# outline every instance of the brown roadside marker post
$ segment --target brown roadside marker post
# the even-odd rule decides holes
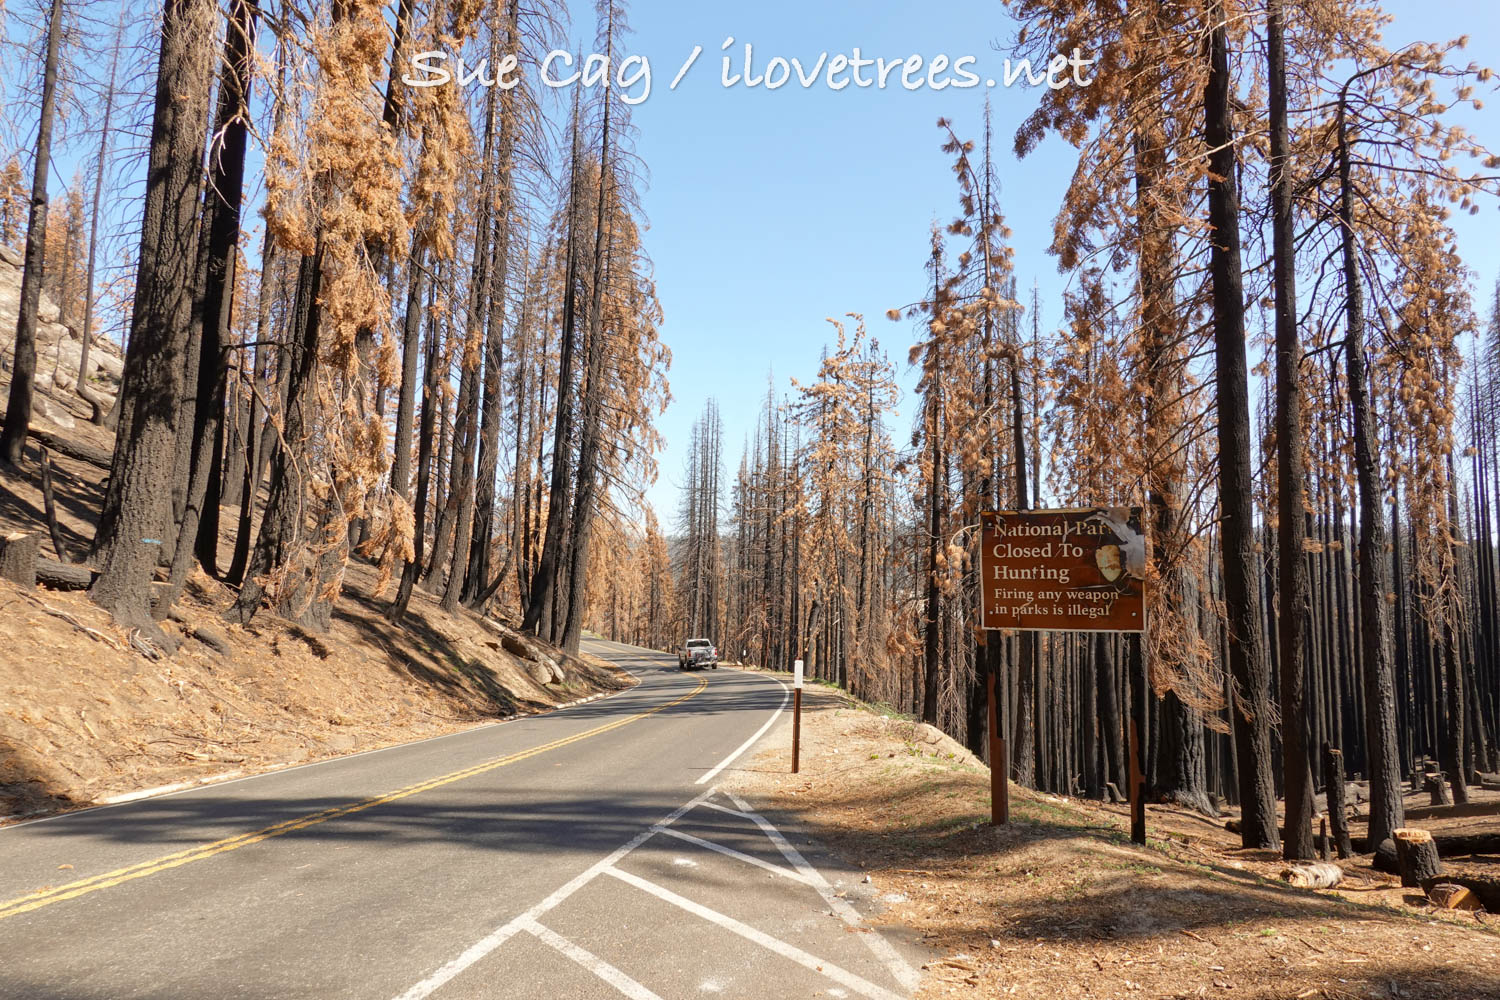
[[[1145,593],[1146,542],[1140,508],[1090,508],[985,512],[981,514],[980,553],[980,627],[994,636],[1001,631],[1105,632],[1126,633],[1138,648],[1146,626]],[[1008,821],[1008,751],[1000,731],[996,673],[992,668],[988,680],[991,759],[992,823],[999,825]],[[1128,731],[1133,840],[1145,843],[1143,783],[1138,726],[1133,711]]]
[[[1000,730],[996,693],[996,673],[991,662],[987,682],[990,749],[990,777],[992,808],[992,825],[1004,825],[1008,823],[1009,804],[1008,789],[1008,755],[1006,743]]]
[[[790,771],[794,774],[799,773],[800,759],[800,707],[803,684],[804,668],[804,661],[800,659],[795,661],[794,672],[793,707],[792,766]]]
[[[1141,749],[1137,720],[1131,717],[1129,728],[1129,766],[1131,817],[1131,842],[1141,845],[1146,845],[1144,779],[1140,755]]]

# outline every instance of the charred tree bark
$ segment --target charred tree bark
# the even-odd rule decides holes
[[[423,384],[421,420],[418,438],[417,486],[414,507],[414,554],[404,567],[396,597],[386,614],[388,620],[399,623],[407,611],[414,586],[423,564],[429,491],[432,478],[433,450],[440,384],[440,356],[439,329],[433,309],[429,308],[426,356]]]
[[[192,453],[187,501],[173,554],[167,608],[178,598],[195,554],[207,573],[217,575],[223,429],[228,357],[239,240],[251,78],[249,58],[258,10],[258,0],[234,0],[225,40],[224,63],[213,135],[222,138],[211,150],[209,180],[205,193],[207,217],[198,270],[203,280],[196,314],[200,344],[192,438]]]
[[[12,370],[4,428],[0,430],[0,461],[14,467],[20,462],[31,419],[36,366],[36,335],[45,261],[49,173],[58,76],[59,49],[62,32],[63,0],[51,0],[42,93],[19,308],[14,349],[14,366]],[[167,57],[164,37],[163,64]]]
[[[425,251],[419,246],[409,264],[407,299],[403,322],[402,382],[399,390],[394,437],[394,450],[391,477],[392,489],[402,500],[411,501],[411,457],[417,378],[421,360],[421,305],[426,282]]]
[[[1306,480],[1300,373],[1302,352],[1297,325],[1295,254],[1294,183],[1290,173],[1283,7],[1284,0],[1270,0],[1267,13],[1267,35],[1270,118],[1272,231],[1274,251],[1273,272],[1275,308],[1277,501],[1277,623],[1279,647],[1279,682],[1286,836],[1282,856],[1288,860],[1312,859],[1312,782],[1306,730],[1306,675],[1303,659],[1306,624],[1309,612],[1307,571],[1304,552],[1305,524],[1304,491]]]
[[[141,247],[116,449],[93,550],[101,572],[92,589],[92,598],[122,623],[160,634],[152,619],[150,586],[166,532],[172,529],[170,499],[162,484],[172,482],[184,363],[193,309],[202,156],[207,128],[216,5],[206,0],[167,0],[164,12]]]
[[[1361,657],[1363,672],[1367,765],[1371,793],[1369,839],[1378,844],[1402,826],[1404,806],[1400,784],[1395,689],[1391,658],[1391,621],[1386,596],[1388,590],[1385,531],[1381,510],[1381,472],[1365,357],[1365,304],[1354,230],[1354,200],[1350,142],[1345,109],[1349,91],[1347,83],[1338,107],[1338,151],[1341,243],[1346,297],[1345,361],[1359,498],[1359,540],[1358,579]]]
[[[295,308],[296,326],[290,339],[284,374],[287,384],[286,407],[283,419],[284,445],[277,449],[272,465],[269,497],[244,585],[234,605],[224,614],[227,621],[248,625],[267,596],[264,580],[276,569],[288,566],[299,548],[305,548],[305,510],[306,486],[310,471],[303,448],[309,429],[317,367],[320,310],[317,304],[321,288],[323,250],[320,236],[313,254],[302,258]],[[317,587],[317,566],[313,566],[313,581],[277,587],[276,607],[284,617],[318,623],[319,594],[306,592],[307,586]]]
[[[91,422],[99,426],[103,426],[106,410],[103,401],[88,385],[90,354],[93,336],[94,299],[99,223],[105,176],[113,124],[120,48],[123,42],[123,33],[126,8],[122,7],[111,57],[109,79],[106,91],[92,202],[88,256],[86,268],[84,314],[76,392],[91,405]]]
[[[1229,665],[1235,688],[1232,715],[1238,754],[1243,846],[1261,848],[1279,847],[1272,767],[1270,731],[1269,677],[1263,649],[1253,504],[1254,486],[1251,464],[1253,446],[1249,408],[1239,219],[1238,164],[1231,109],[1232,74],[1230,69],[1227,12],[1218,1],[1209,7],[1209,70],[1205,94],[1205,142],[1210,151],[1209,210],[1212,231],[1210,269],[1212,283],[1218,412],[1220,528],[1228,634]]]
[[[530,587],[530,598],[523,621],[523,630],[540,635],[545,626],[549,640],[556,636],[552,626],[559,568],[562,557],[564,528],[568,513],[567,494],[571,471],[573,408],[573,371],[576,330],[578,264],[577,242],[579,189],[579,124],[575,104],[574,115],[568,234],[556,415],[546,528],[541,553]]]

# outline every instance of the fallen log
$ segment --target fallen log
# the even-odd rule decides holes
[[[1500,802],[1473,802],[1448,806],[1416,806],[1405,809],[1405,818],[1409,820],[1441,818],[1461,818],[1500,815]],[[1500,783],[1496,783],[1495,787],[1500,788]]]
[[[1294,865],[1281,872],[1281,878],[1295,887],[1310,888],[1332,888],[1340,883],[1343,877],[1343,870],[1339,865],[1329,862],[1318,862],[1318,863]]]
[[[1439,884],[1449,884],[1461,886],[1470,890],[1489,913],[1500,913],[1500,871],[1493,866],[1466,864],[1449,864],[1443,874],[1425,880],[1421,888],[1430,895],[1433,887]]]
[[[1500,853],[1500,832],[1488,832],[1479,834],[1449,835],[1436,834],[1433,839],[1442,857],[1451,859],[1459,856]]]
[[[35,561],[35,580],[50,589],[63,590],[85,590],[92,586],[96,573],[87,566],[64,563],[40,555]]]
[[[113,452],[93,446],[85,442],[62,436],[51,430],[33,423],[28,429],[28,435],[53,451],[74,459],[90,463],[107,471],[111,468],[113,460]],[[0,419],[0,428],[4,427],[4,421]]]
[[[1425,879],[1430,879],[1440,874],[1443,870],[1434,838],[1428,831],[1417,828],[1399,828],[1393,831],[1393,838],[1402,885],[1406,887],[1419,887]]]
[[[220,655],[228,656],[233,654],[235,650],[226,633],[211,624],[195,624],[189,621],[186,616],[179,608],[173,607],[168,613],[168,618],[182,627],[183,632]]]

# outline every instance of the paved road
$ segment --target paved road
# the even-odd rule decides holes
[[[860,897],[855,875],[808,863],[808,845],[714,783],[770,725],[785,724],[786,689],[770,678],[726,669],[683,675],[669,656],[610,643],[593,643],[591,651],[632,669],[642,680],[632,691],[549,714],[209,787],[0,829],[0,996],[42,1000],[351,997],[387,1000],[498,998],[873,997],[908,996],[915,982],[909,949],[868,931],[849,900]]]

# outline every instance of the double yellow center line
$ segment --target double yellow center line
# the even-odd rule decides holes
[[[686,702],[706,688],[707,680],[699,677],[694,691],[644,712],[622,718],[579,733],[373,797],[288,820],[263,828],[171,854],[64,885],[44,889],[0,904],[0,920],[182,866],[451,784],[614,730]]]

